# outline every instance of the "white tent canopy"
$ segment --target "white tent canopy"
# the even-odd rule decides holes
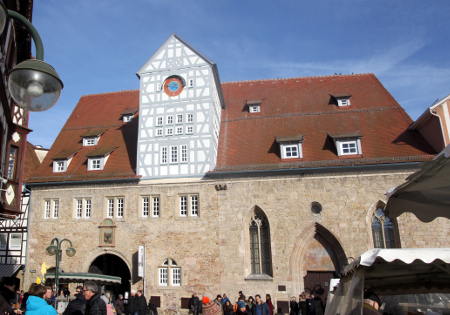
[[[422,222],[429,222],[438,217],[445,217],[450,219],[450,144],[444,150],[431,161],[424,163],[422,169],[409,176],[406,182],[387,193],[388,200],[386,205],[385,212],[391,219],[399,216],[405,212],[413,212]]]

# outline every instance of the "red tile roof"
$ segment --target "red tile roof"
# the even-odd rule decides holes
[[[265,80],[223,83],[222,88],[226,107],[223,111],[216,171],[293,168],[358,164],[395,163],[410,161],[423,161],[431,158],[435,153],[417,132],[406,130],[412,121],[400,106],[373,74]],[[122,123],[121,114],[125,111],[138,108],[139,90],[83,96],[60,133],[43,163],[28,182],[38,182],[137,178],[135,171],[138,117],[127,123]],[[330,135],[357,134],[361,136],[362,154],[357,156],[338,157]],[[303,135],[303,159],[282,160],[276,139],[293,137]],[[111,154],[103,171],[87,171],[86,161],[90,152],[100,148],[118,147]],[[65,173],[52,173],[52,160],[57,153],[69,149],[78,149]],[[93,129],[106,129],[96,147],[82,147],[81,135]],[[253,100],[261,100],[261,113],[250,113],[245,110],[247,103]],[[338,107],[334,95],[351,95],[351,106]]]

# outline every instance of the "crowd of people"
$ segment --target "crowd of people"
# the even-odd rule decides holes
[[[274,315],[275,310],[270,293],[265,295],[265,300],[258,294],[246,297],[240,290],[236,302],[232,302],[225,293],[217,296],[212,302],[207,296],[203,296],[201,300],[196,294],[193,294],[189,301],[188,307],[191,314],[196,315],[202,313],[202,315],[216,315],[220,314],[227,315]],[[298,302],[295,297],[292,297],[289,304],[289,310],[277,309],[277,313],[281,314],[289,312],[290,315],[324,315],[324,305],[320,296],[323,294],[323,289],[316,289],[313,294],[308,288],[299,297]]]
[[[0,315],[47,315],[56,315],[60,312],[64,315],[158,315],[157,308],[151,301],[147,302],[142,290],[132,290],[126,300],[121,293],[113,300],[109,294],[101,294],[99,286],[95,282],[86,281],[83,286],[78,286],[73,298],[67,289],[61,290],[57,294],[53,294],[52,288],[39,284],[32,284],[28,292],[17,292],[15,286],[15,280],[11,278],[4,278],[0,287]],[[226,294],[218,295],[212,301],[208,296],[202,296],[201,300],[196,294],[192,295],[187,306],[191,315],[274,315],[275,309],[270,294],[266,294],[264,299],[258,294],[246,297],[240,290],[237,300],[232,302]],[[292,315],[324,315],[324,306],[320,296],[324,293],[317,290],[312,291],[307,289],[298,298],[292,297],[289,304],[289,310],[282,310],[279,306],[277,313],[288,313]],[[65,308],[59,308],[62,304]]]

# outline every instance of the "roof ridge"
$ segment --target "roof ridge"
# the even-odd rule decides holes
[[[329,75],[317,76],[299,77],[283,78],[267,79],[245,80],[239,81],[235,81],[223,82],[220,84],[233,84],[259,82],[279,81],[300,80],[314,79],[325,78],[347,77],[371,76],[374,76],[374,73],[358,73],[354,74],[339,74]]]
[[[95,96],[111,94],[129,93],[134,92],[139,92],[139,89],[129,89],[131,90],[126,90],[116,91],[108,92],[98,93],[88,94],[82,95],[80,99],[86,97],[91,96]]]

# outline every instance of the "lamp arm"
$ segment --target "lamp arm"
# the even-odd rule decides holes
[[[71,240],[64,238],[66,239],[61,240],[60,243],[61,245],[64,241],[68,242],[70,247],[73,247]]]
[[[29,30],[35,44],[36,50],[36,59],[40,60],[44,60],[44,50],[42,40],[38,32],[34,26],[22,15],[12,10],[7,10],[8,16],[9,16],[23,23],[28,30]]]

